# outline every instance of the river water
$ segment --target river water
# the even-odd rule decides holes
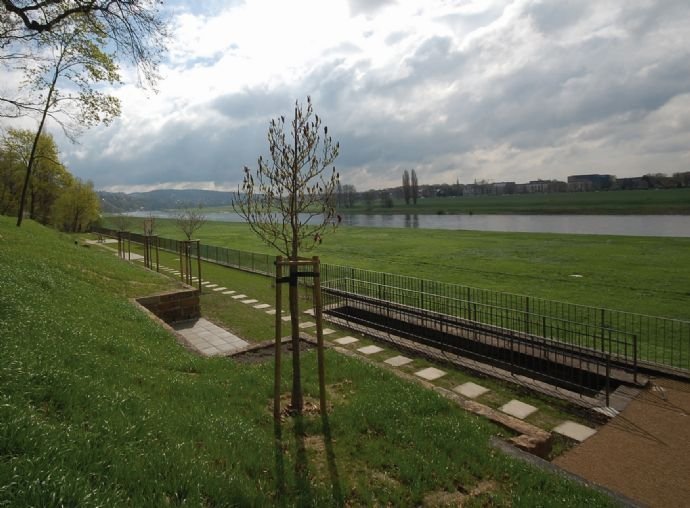
[[[466,230],[512,232],[618,235],[639,236],[690,237],[690,216],[684,215],[493,215],[448,215],[402,214],[378,215],[356,214],[343,216],[343,225],[362,227],[413,228],[423,229]],[[234,212],[211,212],[206,214],[208,221],[243,222],[242,218]],[[151,214],[156,217],[166,218],[175,217],[175,212],[157,211],[153,212],[139,211],[126,214],[135,217],[145,217]]]

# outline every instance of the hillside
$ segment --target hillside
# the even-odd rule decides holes
[[[172,189],[160,189],[147,192],[127,193],[114,193],[103,191],[98,192],[103,212],[108,213],[118,213],[139,210],[159,210],[201,206],[206,207],[231,205],[233,192],[226,192],[191,189],[176,190]]]
[[[170,334],[127,301],[128,296],[147,294],[171,286],[169,279],[117,259],[111,252],[75,245],[73,238],[28,222],[19,230],[8,217],[0,217],[0,358],[0,503],[9,506],[252,506],[283,505],[320,506],[421,505],[429,495],[442,496],[450,489],[456,500],[472,496],[477,505],[509,505],[517,499],[526,507],[551,501],[558,506],[610,505],[610,500],[561,478],[508,458],[488,446],[489,437],[500,432],[496,427],[464,412],[435,393],[399,379],[385,371],[329,351],[327,378],[332,406],[326,423],[313,416],[283,421],[283,433],[276,438],[271,416],[272,364],[242,364],[226,358],[202,358],[183,349]],[[304,354],[305,393],[309,400],[317,393],[314,352]],[[283,385],[287,391],[291,372],[286,361]]]

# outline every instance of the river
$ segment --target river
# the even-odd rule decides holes
[[[547,233],[618,235],[637,236],[690,237],[690,216],[684,215],[499,215],[489,214],[461,215],[401,214],[379,215],[358,214],[350,215],[345,214],[342,221],[344,225],[363,227],[412,228],[427,229]],[[243,218],[232,212],[210,212],[205,215],[209,221],[243,222]],[[126,214],[135,217],[145,217],[151,214],[156,217],[169,218],[176,216],[174,212],[160,211],[139,211]]]

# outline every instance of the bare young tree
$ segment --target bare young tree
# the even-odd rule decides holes
[[[176,225],[185,236],[188,241],[192,239],[196,231],[200,229],[207,221],[206,215],[202,211],[202,207],[196,208],[186,208],[177,214],[175,220]]]
[[[247,221],[250,227],[261,239],[291,260],[297,261],[301,250],[308,250],[321,243],[324,231],[337,227],[337,218],[333,198],[339,179],[333,163],[339,152],[339,144],[332,141],[325,126],[321,134],[321,119],[314,114],[311,100],[308,96],[306,110],[299,102],[295,103],[293,120],[287,124],[284,116],[271,120],[268,133],[270,159],[259,157],[257,170],[253,171],[246,167],[242,187],[237,192],[233,205],[235,211]],[[289,303],[291,322],[293,379],[291,409],[299,414],[303,407],[299,342],[299,324],[297,266],[290,265]]]

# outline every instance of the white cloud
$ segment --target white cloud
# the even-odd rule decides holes
[[[178,0],[172,11],[176,30],[157,95],[127,84],[116,91],[123,104],[122,117],[110,127],[89,131],[80,147],[61,146],[75,172],[102,187],[216,185],[233,187],[241,178],[241,169],[266,151],[266,128],[271,117],[290,112],[294,100],[312,94],[316,110],[343,147],[337,164],[345,182],[360,187],[398,185],[401,169],[414,167],[424,182],[558,178],[574,173],[599,171],[629,176],[657,168],[667,172],[687,170],[690,97],[689,41],[690,5],[682,0],[659,3],[609,0],[593,3],[552,0],[441,0],[424,3],[410,0],[366,2],[351,0],[281,2],[277,0],[191,3]]]

